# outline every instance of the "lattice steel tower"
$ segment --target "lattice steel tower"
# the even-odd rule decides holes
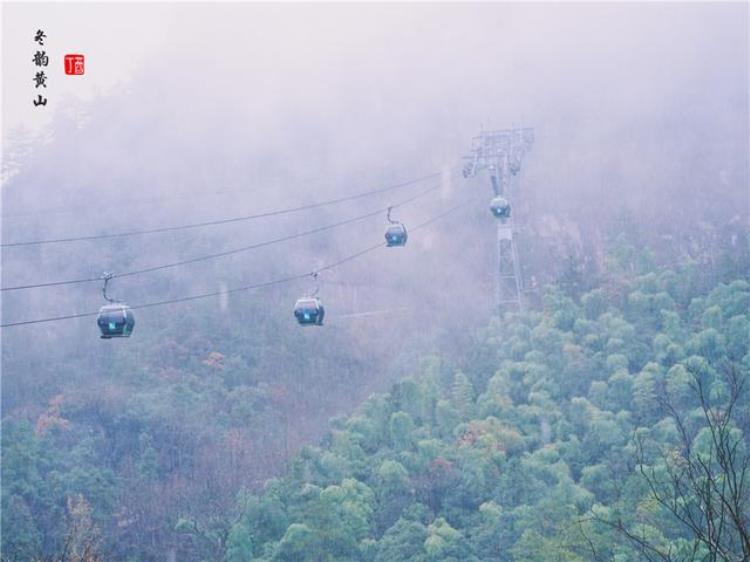
[[[482,130],[479,136],[473,138],[471,153],[465,157],[467,161],[463,170],[464,177],[474,177],[479,171],[487,170],[494,195],[489,208],[498,221],[497,237],[496,301],[499,312],[510,309],[523,310],[523,285],[516,244],[517,232],[514,227],[511,210],[511,200],[517,195],[518,187],[517,177],[525,154],[530,150],[534,140],[534,130],[530,128],[514,128],[510,129],[488,131]]]

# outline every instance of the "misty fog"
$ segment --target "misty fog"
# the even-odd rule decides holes
[[[127,79],[87,100],[59,94],[49,125],[37,130],[7,116],[11,102],[4,103],[2,213],[2,243],[107,234],[217,220],[312,204],[389,186],[434,173],[441,175],[410,187],[305,211],[203,228],[101,240],[2,248],[2,287],[98,277],[103,271],[127,272],[276,239],[396,204],[432,186],[435,190],[392,211],[409,228],[466,201],[461,209],[410,235],[406,248],[381,249],[319,274],[319,294],[326,304],[326,326],[301,330],[291,312],[296,299],[314,287],[311,279],[136,311],[136,333],[127,341],[100,341],[94,316],[2,329],[2,406],[4,419],[37,421],[58,395],[71,413],[118,411],[149,390],[151,376],[166,381],[187,370],[200,371],[212,351],[234,358],[252,373],[245,386],[272,389],[282,384],[291,398],[256,403],[277,424],[283,418],[285,444],[266,426],[254,427],[247,437],[251,450],[215,497],[228,506],[242,487],[257,490],[266,479],[283,474],[296,450],[322,439],[328,418],[351,414],[364,399],[417,372],[436,354],[461,369],[479,360],[465,352],[495,315],[496,225],[487,208],[492,194],[488,176],[461,177],[462,160],[479,130],[533,126],[536,141],[524,160],[512,202],[528,308],[541,310],[544,287],[562,282],[575,261],[581,293],[595,288],[608,263],[605,254],[622,235],[637,249],[649,248],[659,268],[690,262],[709,271],[723,251],[734,258],[733,274],[747,278],[748,250],[748,7],[745,3],[247,4],[240,3],[108,4],[69,5],[78,16],[66,32],[123,18],[133,40],[154,45]],[[323,232],[220,258],[112,280],[111,293],[132,306],[246,286],[313,271],[382,241],[386,212]],[[2,293],[2,323],[95,312],[104,303],[99,281]],[[183,475],[186,482],[210,480],[210,460],[202,459]],[[22,13],[45,5],[4,4],[5,28]],[[158,7],[163,26],[148,25],[140,37],[138,21]],[[71,445],[84,438],[115,439],[104,429],[68,436]],[[24,57],[5,41],[2,59]],[[209,424],[186,409],[179,418]],[[3,79],[3,92],[25,87]],[[160,534],[154,544],[174,544]],[[204,559],[182,550],[184,559]]]

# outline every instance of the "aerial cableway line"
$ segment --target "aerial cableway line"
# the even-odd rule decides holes
[[[230,289],[180,297],[132,306],[131,310],[143,309],[198,300],[273,286],[307,278],[314,274],[333,269],[348,262],[381,248],[388,247],[385,241],[365,248],[338,260],[311,271],[263,282]],[[94,311],[47,318],[6,323],[0,324],[0,328],[8,328],[17,326],[46,323],[79,318],[92,317],[99,315],[99,311]],[[412,228],[412,232],[418,231],[453,213],[457,210],[470,204],[474,200],[469,200],[458,204],[437,215],[436,215]]]
[[[219,258],[261,248],[327,231],[378,215],[386,212],[392,208],[397,208],[408,204],[440,188],[440,185],[434,185],[406,199],[400,201],[395,204],[379,208],[369,212],[312,229],[249,245],[183,260],[120,273],[111,274],[112,279],[139,275],[166,269]],[[59,286],[97,282],[101,281],[101,276],[40,283],[19,285],[7,287],[1,287],[0,291],[5,292]]]
[[[11,213],[2,212],[1,219],[8,219],[55,214],[71,214],[90,209],[90,205],[75,205],[59,208],[47,208]],[[151,204],[157,203],[167,200],[184,200],[185,193],[171,192],[162,196],[127,198],[116,201],[109,200],[107,204],[119,209],[128,205]],[[199,196],[234,196],[247,193],[246,188],[239,189],[235,187],[233,188],[217,189],[212,191],[200,190]],[[288,178],[289,181],[307,184],[311,182],[319,184],[323,183],[318,176],[309,175],[300,177]],[[365,169],[355,170],[355,177],[370,176],[385,169],[391,169],[390,165],[375,169]],[[7,201],[2,211],[7,209]],[[347,180],[350,184],[352,180]]]
[[[214,220],[182,225],[144,229],[115,233],[26,241],[2,243],[0,247],[8,248],[52,244],[111,239],[170,232],[215,226],[247,221],[305,211],[354,200],[403,188],[431,179],[441,176],[443,172],[436,172],[431,174],[389,186],[351,195],[298,206],[247,215]]]

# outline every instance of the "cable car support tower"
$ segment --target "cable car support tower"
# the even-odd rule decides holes
[[[530,150],[534,140],[534,130],[530,128],[515,128],[509,129],[486,131],[482,129],[479,136],[473,137],[471,153],[463,158],[466,162],[463,171],[464,177],[469,178],[487,170],[494,196],[489,209],[497,219],[497,263],[495,289],[498,313],[508,310],[523,311],[523,285],[516,241],[518,233],[514,226],[511,210],[512,199],[518,194],[518,177],[525,154]]]

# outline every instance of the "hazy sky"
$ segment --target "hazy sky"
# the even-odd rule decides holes
[[[9,3],[3,3],[2,55],[3,115],[5,131],[21,126],[37,130],[48,123],[54,113],[71,95],[88,101],[98,94],[103,95],[130,79],[133,71],[149,57],[157,56],[164,45],[164,32],[177,5],[136,3],[103,5],[96,3]],[[43,47],[50,59],[49,67],[44,69],[49,78],[45,93],[48,100],[47,107],[34,107],[32,101],[43,88],[36,90],[33,79],[37,69],[32,60],[38,46],[34,41],[35,32],[41,28],[48,36]],[[85,56],[86,72],[85,76],[65,76],[63,58],[67,53],[79,53]]]
[[[521,123],[536,127],[536,141],[520,176],[524,191],[512,203],[527,240],[535,239],[548,250],[524,257],[536,279],[555,279],[557,263],[592,239],[603,239],[622,210],[644,222],[652,239],[700,232],[701,224],[748,221],[748,3],[669,3],[581,3],[243,4],[239,3],[5,4],[3,24],[3,138],[19,125],[54,132],[54,142],[36,145],[3,192],[4,236],[15,241],[182,224],[287,207],[370,190],[460,164],[481,124],[498,129]],[[344,282],[359,282],[377,271],[398,271],[409,289],[375,278],[397,297],[425,304],[424,278],[441,276],[444,281],[428,284],[437,303],[453,290],[478,311],[491,301],[495,227],[487,208],[491,191],[486,173],[466,181],[458,175],[441,194],[399,211],[398,218],[411,226],[436,214],[450,203],[476,197],[463,219],[410,238],[408,251],[356,262],[339,274]],[[105,271],[135,269],[256,241],[341,218],[348,211],[336,207],[304,217],[187,234],[181,239],[153,237],[119,243],[62,246],[38,252],[3,251],[3,274],[8,283],[86,277]],[[381,223],[371,229],[344,230],[263,258],[217,261],[213,274],[199,267],[120,282],[117,288],[132,304],[235,285],[318,266],[382,238]],[[102,300],[89,286],[18,294],[9,305],[13,320],[92,309]],[[45,30],[51,66],[47,108],[33,108],[34,32]],[[64,76],[61,57],[72,52],[86,55],[86,75]],[[68,107],[80,108],[90,119],[87,126],[63,115]],[[222,198],[211,195],[222,188],[233,194]],[[133,203],[164,199],[163,206]],[[404,257],[426,248],[417,260]],[[294,286],[285,299],[306,288]]]
[[[112,3],[4,3],[3,8],[3,111],[5,130],[19,126],[40,127],[71,95],[86,99],[120,88],[144,65],[160,70],[166,82],[172,73],[181,78],[186,73],[199,80],[206,73],[219,90],[237,88],[244,92],[266,79],[280,90],[303,87],[309,96],[330,95],[325,83],[357,82],[365,74],[400,84],[404,91],[446,104],[461,104],[466,115],[504,125],[507,118],[534,120],[539,114],[571,103],[591,105],[590,115],[613,109],[607,103],[640,103],[645,96],[655,100],[698,70],[709,82],[731,58],[748,57],[737,50],[747,45],[747,4],[734,5],[673,3],[644,5],[632,3],[490,4],[370,4]],[[34,108],[34,32],[40,27],[49,35],[45,47],[51,57],[47,108]],[[86,76],[65,76],[62,59],[65,53],[83,53],[86,57]],[[473,89],[472,96],[458,97]]]
[[[75,141],[79,147],[88,144],[86,159],[107,162],[112,177],[124,182],[128,174],[147,174],[159,169],[194,177],[197,160],[182,155],[196,153],[215,167],[209,176],[212,184],[227,183],[232,164],[292,154],[285,167],[323,178],[343,165],[353,169],[429,170],[458,163],[480,126],[505,127],[519,123],[537,127],[536,164],[528,168],[529,181],[551,204],[608,190],[631,194],[632,202],[651,200],[657,191],[668,201],[686,180],[705,195],[704,184],[736,193],[747,177],[748,3],[449,3],[253,4],[249,3],[3,4],[3,136],[20,125],[44,131],[48,120],[81,98],[98,123]],[[44,28],[51,61],[47,108],[34,108],[34,32]],[[86,75],[64,76],[62,57],[70,51],[86,55]],[[136,151],[127,145],[134,142],[142,152],[138,170],[129,161]],[[162,145],[152,138],[163,133]],[[70,181],[83,182],[71,172]]]

